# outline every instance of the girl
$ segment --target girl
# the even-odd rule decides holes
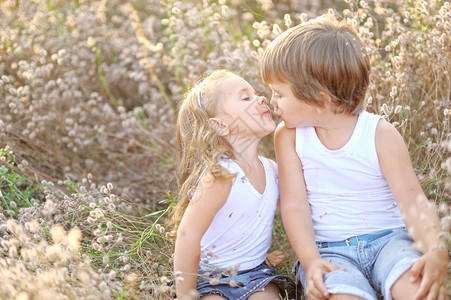
[[[180,107],[177,123],[177,142],[179,158],[178,181],[180,189],[179,198],[173,217],[176,235],[174,259],[174,270],[176,277],[176,288],[178,300],[193,299],[198,295],[203,300],[212,299],[279,299],[279,289],[285,289],[292,283],[289,277],[275,275],[275,270],[264,262],[271,243],[273,220],[279,195],[277,180],[277,167],[275,162],[257,155],[257,147],[261,139],[274,131],[275,124],[265,98],[257,95],[251,85],[238,76],[223,69],[212,73],[189,92]]]

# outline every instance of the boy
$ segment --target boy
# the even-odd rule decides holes
[[[446,241],[439,239],[440,227],[437,215],[428,203],[414,172],[407,148],[397,130],[379,116],[363,111],[363,103],[369,82],[370,64],[361,42],[351,27],[328,14],[285,31],[271,43],[264,53],[261,70],[263,79],[273,90],[271,103],[282,122],[275,132],[275,147],[279,170],[281,213],[286,233],[299,260],[297,276],[302,283],[308,299],[377,299],[377,293],[381,293],[385,299],[448,299],[446,286],[448,257]],[[413,249],[413,241],[407,232],[406,226],[423,254]]]

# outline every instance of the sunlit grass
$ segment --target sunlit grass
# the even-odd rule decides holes
[[[450,197],[451,187],[450,84],[449,63],[451,27],[451,7],[446,1],[288,1],[232,0],[204,1],[140,0],[120,1],[27,1],[0,0],[0,163],[0,298],[35,299],[171,299],[174,295],[172,267],[172,241],[166,237],[165,217],[174,200],[170,196],[176,193],[174,166],[174,120],[177,104],[186,88],[194,83],[207,69],[224,68],[239,73],[260,92],[270,98],[269,88],[262,83],[259,72],[261,54],[268,43],[283,30],[332,9],[358,27],[371,61],[372,69],[367,105],[369,111],[381,114],[397,128],[407,143],[417,174],[427,195],[439,213],[445,235],[449,236],[451,225]],[[272,249],[281,249],[292,256],[276,270],[289,276],[294,258],[278,215],[276,216]],[[272,136],[262,141],[261,154],[274,159]]]

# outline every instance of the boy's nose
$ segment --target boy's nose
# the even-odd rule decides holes
[[[271,97],[270,101],[270,105],[274,107],[275,108],[277,108],[277,100],[273,97]]]

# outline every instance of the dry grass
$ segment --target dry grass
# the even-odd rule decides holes
[[[339,4],[331,0],[314,2],[303,0],[268,1],[262,0],[174,1],[170,0],[48,1],[23,1],[1,0],[0,5],[0,134],[1,161],[0,264],[0,299],[170,299],[173,295],[172,242],[165,237],[164,216],[174,190],[174,116],[178,102],[186,87],[196,81],[208,68],[225,68],[241,74],[260,92],[269,96],[269,90],[261,81],[259,73],[260,57],[266,45],[283,30],[333,8],[360,28],[359,33],[366,45],[373,69],[367,104],[367,110],[385,115],[404,136],[425,192],[440,214],[445,237],[449,239],[451,223],[450,198],[451,187],[450,82],[449,66],[451,26],[451,5],[444,1],[347,1]],[[291,252],[282,228],[277,222],[273,246]],[[274,158],[271,136],[262,143],[262,154]],[[291,260],[279,268],[279,272],[290,273]]]

